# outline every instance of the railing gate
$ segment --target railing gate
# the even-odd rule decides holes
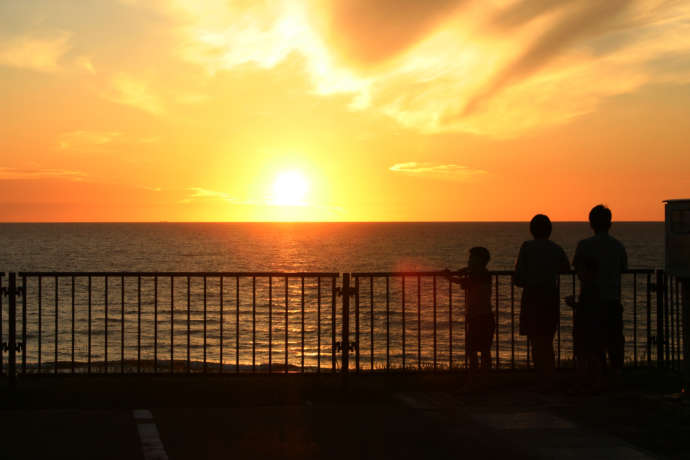
[[[7,297],[8,313],[8,335],[7,342],[2,342],[2,352],[8,352],[7,371],[8,382],[10,389],[16,388],[16,352],[22,350],[22,343],[17,344],[16,335],[16,297],[23,295],[23,289],[16,286],[16,273],[9,273],[8,282],[8,286],[1,289],[2,298]],[[0,301],[0,307],[3,305]]]

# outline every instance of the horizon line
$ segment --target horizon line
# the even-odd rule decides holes
[[[263,224],[332,224],[355,223],[389,223],[393,224],[408,223],[529,223],[529,220],[355,220],[349,221],[313,220],[283,221],[279,220],[273,221],[268,220],[250,221],[239,221],[187,220],[149,220],[131,221],[127,220],[117,221],[97,220],[89,221],[74,220],[76,221],[0,221],[0,224],[152,224],[156,223],[189,224]],[[621,223],[664,223],[664,220],[614,220],[612,224]],[[552,220],[553,223],[590,223],[586,220]]]

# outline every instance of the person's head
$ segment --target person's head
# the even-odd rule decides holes
[[[472,270],[478,270],[486,268],[490,260],[490,254],[487,248],[478,246],[476,247],[472,247],[469,252],[468,267]]]
[[[547,215],[541,214],[536,214],[532,219],[530,223],[530,231],[535,239],[547,239],[550,237],[552,230],[552,224],[550,220]]]
[[[595,233],[607,233],[611,227],[612,215],[611,210],[602,204],[599,204],[591,209],[589,216],[589,221],[591,227]]]

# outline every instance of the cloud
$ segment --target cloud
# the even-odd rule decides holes
[[[93,75],[97,73],[91,59],[85,56],[79,56],[74,60],[74,64],[79,68]]]
[[[473,169],[466,166],[454,164],[444,164],[424,162],[405,162],[395,164],[388,169],[391,171],[416,176],[422,176],[450,180],[463,181],[487,174],[487,170]]]
[[[73,170],[42,168],[22,168],[0,167],[0,180],[24,180],[47,179],[63,179],[75,181],[81,181],[87,176],[84,172]]]
[[[27,69],[43,72],[54,72],[60,69],[59,60],[71,49],[70,42],[71,34],[64,32],[60,32],[48,37],[41,37],[30,35],[25,35],[12,38],[4,38],[0,44],[0,65],[18,68]]]
[[[215,191],[202,188],[198,187],[192,187],[185,189],[194,193],[179,201],[179,203],[184,204],[190,203],[195,200],[204,199],[216,199],[236,203],[240,203],[236,199],[232,197],[228,194],[224,192]]]
[[[67,132],[60,135],[58,141],[59,148],[63,150],[68,149],[87,147],[100,146],[108,144],[121,137],[123,133],[108,131],[87,131],[79,130],[77,131]]]
[[[109,89],[103,93],[103,97],[109,101],[137,108],[154,115],[160,115],[164,113],[163,103],[159,97],[151,91],[148,83],[140,79],[130,75],[121,73],[115,76],[111,79]]]
[[[326,3],[325,18],[322,33],[326,36],[330,44],[335,50],[357,65],[368,65],[377,64],[401,53],[422,39],[432,31],[434,27],[450,14],[461,4],[462,0],[437,0],[428,2],[416,0],[332,0]]]
[[[644,85],[662,82],[690,83],[688,72],[666,66],[661,73],[654,61],[665,55],[690,57],[690,3],[670,0],[614,0],[603,2],[580,2],[573,0],[541,0],[498,2],[383,0],[379,2],[334,0],[243,2],[175,0],[180,27],[179,55],[185,60],[201,65],[211,74],[249,64],[271,70],[293,53],[299,53],[316,94],[350,94],[352,110],[370,110],[385,114],[405,126],[427,133],[465,132],[509,138],[535,128],[562,123],[594,110],[604,98],[634,91]]]
[[[603,26],[614,21],[632,2],[628,0],[609,0],[605,2],[585,2],[581,5],[577,4],[575,8],[563,10],[563,17],[558,20],[544,33],[536,38],[523,54],[496,74],[489,85],[484,89],[471,97],[460,114],[460,117],[468,115],[475,111],[483,101],[492,97],[504,87],[514,81],[523,78],[536,71],[561,53],[568,46],[587,34],[600,33],[604,31]],[[531,13],[536,17],[548,9],[559,5],[549,1],[539,2],[543,8],[535,8],[531,6],[523,10],[511,9],[515,14],[499,15],[500,21],[512,23],[525,21],[529,18]],[[523,15],[517,15],[518,11],[522,11]]]

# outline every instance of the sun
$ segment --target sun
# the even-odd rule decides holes
[[[309,182],[306,178],[300,171],[293,170],[280,172],[277,176],[273,184],[273,190],[272,203],[276,205],[285,206],[305,206],[307,194],[309,190]]]

